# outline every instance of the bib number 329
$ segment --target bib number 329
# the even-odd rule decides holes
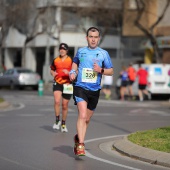
[[[83,68],[82,73],[82,82],[95,83],[97,82],[97,72],[93,71],[93,69],[89,68]]]

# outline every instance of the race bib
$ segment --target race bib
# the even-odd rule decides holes
[[[66,94],[73,94],[73,85],[71,84],[64,84],[63,87],[63,93]]]
[[[95,83],[97,82],[97,77],[98,73],[94,71],[92,70],[94,69],[88,68],[83,68],[82,73],[82,82]]]

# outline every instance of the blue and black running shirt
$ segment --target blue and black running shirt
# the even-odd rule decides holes
[[[75,86],[78,86],[88,90],[96,91],[102,88],[100,87],[102,75],[103,74],[93,71],[93,64],[96,63],[101,67],[106,68],[106,69],[113,68],[113,63],[112,65],[111,59],[107,51],[104,50],[99,47],[98,47],[95,49],[91,49],[87,47],[83,47],[85,48],[80,48],[77,52],[76,56],[73,58],[73,62],[77,64],[78,66],[78,70],[77,81],[75,82]]]

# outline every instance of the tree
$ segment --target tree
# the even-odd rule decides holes
[[[156,17],[157,18],[153,24],[152,22],[152,25],[148,27],[146,27],[142,24],[141,20],[144,13],[150,13],[152,15],[151,11],[148,11],[148,6],[152,6],[153,0],[135,0],[136,4],[136,9],[137,13],[136,18],[134,22],[137,27],[147,36],[151,43],[153,47],[155,58],[156,62],[159,63],[160,61],[159,49],[158,46],[154,32],[155,27],[158,25],[163,18],[170,4],[170,0],[166,0],[166,2],[163,9],[161,15]]]
[[[96,26],[101,28],[102,34],[101,40],[100,43],[102,43],[103,39],[106,34],[110,34],[114,35],[115,34],[117,35],[122,25],[122,8],[118,8],[113,0],[105,0],[105,3],[103,3],[103,0],[92,0],[83,2],[79,0],[80,1],[77,1],[75,0],[72,5],[72,8],[66,8],[65,12],[66,11],[69,11],[76,14],[77,18],[78,16],[79,23],[77,23],[77,27],[82,29],[81,30],[86,33],[87,27],[92,26]],[[120,5],[122,2],[123,1],[119,0]]]
[[[28,0],[30,1],[24,0],[0,0],[0,12],[1,16],[0,21],[1,32],[0,41],[0,61],[2,64],[2,49],[3,43],[8,33],[10,27],[17,29],[20,33],[24,34],[26,38],[25,41],[22,52],[22,66],[25,66],[25,55],[26,45],[37,36],[45,33],[54,38],[52,28],[56,24],[55,19],[55,9],[47,4],[47,6],[43,8],[37,9],[36,6],[36,0]]]
[[[34,20],[36,15],[35,0],[28,0],[30,1],[24,0],[1,0],[0,3],[0,12],[1,16],[0,21],[1,30],[0,47],[0,57],[1,61],[0,61],[2,64],[2,47],[5,39],[7,35],[10,28],[11,27],[12,27],[18,30],[18,31],[26,36],[28,36],[31,34],[34,23]]]

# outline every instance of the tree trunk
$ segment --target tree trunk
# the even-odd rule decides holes
[[[161,62],[160,57],[159,48],[155,37],[152,36],[152,38],[150,38],[152,46],[153,46],[154,54],[154,56],[156,63],[160,63]]]
[[[0,45],[0,64],[2,64],[2,47]]]

